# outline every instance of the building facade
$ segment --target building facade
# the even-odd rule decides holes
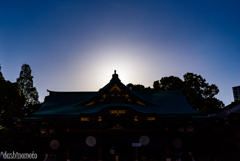
[[[239,99],[240,99],[240,86],[235,86],[237,87],[232,87],[233,92],[234,100]]]
[[[37,152],[40,160],[48,159],[57,160],[83,160],[83,155],[88,157],[94,161],[135,161],[140,160],[145,157],[150,161],[174,161],[180,158],[183,152],[190,152],[196,161],[211,160],[222,160],[229,158],[229,154],[234,154],[240,152],[234,139],[233,134],[238,131],[234,123],[234,128],[230,127],[231,123],[239,121],[239,117],[229,117],[228,120],[218,114],[211,116],[200,116],[198,112],[192,109],[187,102],[186,97],[179,91],[143,91],[135,92],[131,90],[122,83],[115,72],[109,83],[97,92],[59,92],[49,91],[49,95],[45,99],[43,106],[31,117],[14,118],[16,126],[15,136],[14,140],[16,145],[13,147],[19,151],[33,151]]]

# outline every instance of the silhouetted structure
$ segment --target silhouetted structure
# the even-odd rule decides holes
[[[226,147],[231,146],[231,152],[237,155],[231,158],[237,158],[238,149],[235,142],[225,139],[234,139],[232,135],[240,129],[235,128],[229,129],[232,120],[234,120],[233,124],[239,126],[239,115],[228,118],[230,123],[226,124],[226,119],[220,117],[220,114],[215,114],[211,116],[199,116],[199,113],[191,108],[180,91],[144,91],[134,92],[122,84],[115,71],[109,83],[97,92],[59,92],[49,91],[50,94],[45,99],[43,106],[35,113],[33,117],[23,118],[15,118],[17,127],[15,141],[21,144],[16,144],[15,149],[34,150],[38,153],[41,160],[46,153],[56,157],[58,160],[75,159],[77,160],[82,159],[82,155],[87,153],[91,160],[117,160],[124,161],[140,159],[145,156],[149,161],[154,160],[177,160],[179,152],[192,152],[193,156],[195,160],[212,159],[220,160],[225,158],[229,158],[229,151]]]
[[[240,99],[240,86],[235,86],[237,87],[232,87],[233,91],[234,100],[239,99]]]

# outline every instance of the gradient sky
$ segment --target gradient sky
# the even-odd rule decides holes
[[[83,1],[63,0],[0,0],[0,61],[4,78],[14,83],[19,76],[22,64],[26,63],[30,65],[34,79],[34,86],[38,89],[41,103],[48,94],[47,89],[55,91],[97,91],[109,82],[115,69],[123,83],[141,84],[152,87],[153,82],[167,76],[177,76],[183,79],[183,75],[189,71],[202,76],[208,83],[217,85],[221,91],[216,97],[221,100],[227,105],[233,101],[232,87],[240,85],[240,0],[234,0],[163,0],[155,1],[139,0],[133,1],[129,0],[123,1],[87,0]]]

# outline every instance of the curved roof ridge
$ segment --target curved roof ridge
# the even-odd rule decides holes
[[[152,102],[151,101],[144,98],[135,92],[131,90],[122,83],[120,79],[119,79],[117,74],[113,74],[113,76],[109,83],[102,88],[95,94],[85,100],[74,105],[72,106],[78,106],[78,105],[87,103],[91,102],[95,99],[102,96],[105,92],[109,91],[115,84],[119,86],[122,90],[136,99],[137,99],[148,104],[149,104],[156,106],[160,106]]]
[[[110,107],[115,109],[115,106],[123,108],[130,108],[138,112],[147,114],[151,113],[155,113],[158,115],[178,115],[187,114],[196,115],[199,113],[193,109],[188,103],[185,96],[181,93],[181,90],[171,91],[133,91],[124,84],[122,83],[117,74],[113,74],[113,76],[109,83],[108,83],[98,91],[93,91],[79,92],[75,91],[71,92],[63,92],[53,91],[47,90],[51,93],[47,97],[46,95],[44,103],[40,109],[34,114],[35,116],[52,115],[79,115],[80,113],[89,115],[100,111],[106,108]]]
[[[47,89],[47,92],[52,93],[91,93],[89,92],[95,93],[99,91],[52,91]]]

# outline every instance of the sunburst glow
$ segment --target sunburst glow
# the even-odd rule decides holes
[[[86,58],[87,66],[92,66],[86,71],[88,72],[83,74],[90,78],[85,78],[89,80],[93,79],[97,80],[94,84],[94,88],[97,89],[101,88],[109,82],[114,72],[115,69],[120,79],[124,84],[136,82],[142,83],[138,81],[141,79],[141,74],[146,72],[149,71],[150,67],[148,66],[144,66],[144,62],[146,62],[141,55],[147,52],[147,49],[143,47],[145,46],[140,47],[125,45],[111,45],[107,44],[109,45],[102,46],[94,50],[89,52],[89,56]],[[94,78],[92,78],[93,76],[94,74]]]

